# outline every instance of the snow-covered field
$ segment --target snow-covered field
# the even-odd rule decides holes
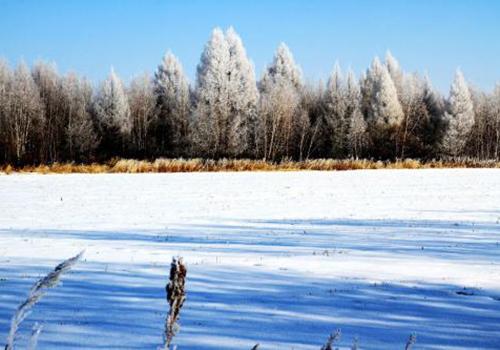
[[[20,346],[25,344],[35,320],[44,324],[38,349],[154,349],[161,344],[164,318],[168,309],[164,289],[172,256],[182,255],[188,265],[187,300],[181,314],[181,329],[174,342],[182,349],[250,349],[257,341],[263,349],[318,349],[333,329],[342,328],[341,349],[347,349],[357,335],[361,349],[402,349],[410,333],[417,332],[416,349],[500,349],[500,170],[394,170],[334,172],[220,173],[113,175],[0,175],[0,340],[5,341],[12,313],[28,292],[30,285],[61,261],[86,249],[85,259],[35,307],[21,329]]]

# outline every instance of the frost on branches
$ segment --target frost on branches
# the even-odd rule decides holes
[[[304,129],[308,127],[307,117],[300,109],[300,100],[303,87],[300,68],[296,64],[290,51],[286,45],[282,43],[277,50],[272,63],[265,71],[259,84],[261,96],[259,109],[260,119],[258,134],[259,155],[266,159],[274,160],[284,157],[298,157],[302,152],[302,137]]]
[[[168,50],[152,76],[143,74],[131,79],[125,87],[114,70],[96,89],[85,79],[73,73],[61,76],[53,63],[37,62],[31,70],[23,61],[14,70],[0,58],[0,163],[22,165],[57,162],[105,162],[114,157],[149,159],[161,157],[244,158],[271,160],[321,158],[365,158],[385,160],[412,158],[424,160],[453,157],[467,157],[500,160],[500,87],[491,92],[469,88],[461,72],[457,72],[448,98],[443,97],[432,85],[429,77],[406,72],[391,52],[387,51],[384,62],[375,57],[367,70],[358,77],[350,70],[344,72],[337,63],[326,81],[303,81],[302,72],[286,44],[279,45],[271,62],[256,82],[254,67],[237,32],[231,27],[224,31],[219,28],[214,29],[202,52],[194,86],[190,86],[179,59]]]
[[[445,153],[452,156],[458,156],[463,150],[467,141],[467,137],[471,130],[474,124],[474,111],[472,101],[471,94],[462,72],[459,69],[456,73],[455,78],[450,90],[449,104],[448,109],[444,116],[445,121],[447,124],[447,128],[442,142],[442,146]]]
[[[186,155],[186,150],[189,144],[188,139],[189,135],[190,113],[190,95],[189,84],[185,75],[180,61],[171,52],[167,52],[157,69],[154,79],[154,90],[157,100],[157,115],[154,137],[156,141],[156,149],[161,155],[166,153],[174,155],[175,154]]]
[[[195,122],[193,138],[195,146],[203,154],[210,157],[231,156],[238,156],[246,152],[252,139],[250,133],[254,130],[257,95],[253,66],[247,57],[246,53],[240,38],[235,31],[230,27],[225,34],[217,27],[205,47],[197,72]]]
[[[119,151],[120,147],[124,146],[126,140],[130,135],[132,124],[129,105],[126,93],[122,83],[112,68],[109,76],[100,86],[95,97],[94,108],[97,123],[103,138],[101,142],[106,144],[111,153]]]

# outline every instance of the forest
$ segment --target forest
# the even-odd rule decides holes
[[[500,156],[500,84],[491,92],[484,92],[468,83],[461,71],[457,70],[448,96],[444,96],[434,88],[428,76],[404,71],[389,51],[383,61],[375,57],[368,68],[358,78],[352,70],[343,71],[336,63],[326,82],[307,83],[289,48],[284,44],[279,45],[271,62],[257,81],[252,63],[239,36],[232,27],[224,31],[216,27],[202,51],[194,85],[190,85],[179,60],[170,52],[165,55],[152,76],[145,73],[124,84],[113,68],[107,78],[98,85],[75,73],[59,74],[54,64],[41,61],[30,67],[22,61],[12,68],[5,60],[0,60],[0,163],[19,165],[64,162],[102,162],[116,158],[154,159],[158,158],[257,159],[268,161],[323,159],[357,159],[392,160],[409,158],[422,160],[459,159],[498,160]]]

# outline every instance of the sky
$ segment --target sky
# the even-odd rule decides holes
[[[76,71],[96,82],[106,77],[112,66],[126,82],[144,72],[153,72],[166,51],[170,50],[179,57],[191,82],[195,80],[196,65],[213,28],[233,26],[243,39],[248,54],[254,63],[258,77],[270,62],[279,43],[284,42],[290,47],[307,81],[326,80],[336,60],[345,68],[351,68],[358,74],[366,69],[375,55],[384,56],[388,49],[398,59],[405,70],[428,74],[436,87],[445,94],[457,68],[461,69],[470,83],[489,91],[500,78],[500,1],[494,0],[238,0],[0,0],[0,57],[4,57],[13,65],[23,58],[29,65],[38,60],[56,62],[60,72]]]

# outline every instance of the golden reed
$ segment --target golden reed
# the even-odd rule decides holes
[[[230,172],[253,171],[326,171],[358,170],[367,169],[420,169],[443,168],[500,168],[500,161],[489,161],[468,159],[423,161],[409,159],[396,161],[383,161],[347,159],[343,160],[329,159],[319,159],[299,161],[284,160],[279,162],[274,162],[262,160],[236,159],[226,159],[214,160],[197,158],[193,159],[172,159],[160,158],[152,161],[129,159],[115,159],[105,163],[78,164],[74,163],[56,163],[31,166],[15,167],[11,165],[0,166],[0,172],[5,174],[18,173],[60,174],[79,173],[85,174],[112,173],[167,173],[190,172]]]

